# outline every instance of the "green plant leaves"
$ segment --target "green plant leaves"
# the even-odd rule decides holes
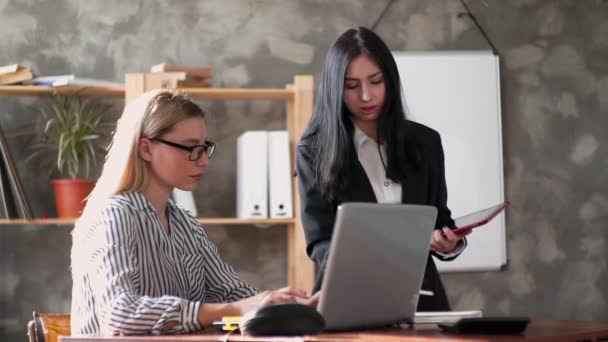
[[[104,156],[110,133],[114,126],[113,118],[109,113],[112,109],[110,105],[95,104],[85,101],[78,97],[62,96],[54,96],[49,107],[40,110],[43,129],[39,141],[31,146],[32,152],[27,160],[40,159],[52,159],[57,171],[63,176],[68,176],[72,178],[82,177],[87,178],[97,165],[97,161]]]

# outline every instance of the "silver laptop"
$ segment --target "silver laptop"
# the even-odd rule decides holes
[[[433,206],[366,203],[348,203],[339,205],[318,308],[326,321],[326,331],[362,329],[385,326],[413,321],[427,261],[431,238],[438,210]]]

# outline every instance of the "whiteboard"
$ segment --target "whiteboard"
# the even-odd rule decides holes
[[[501,121],[499,64],[498,57],[487,51],[452,51],[448,52],[401,52],[394,53],[401,79],[405,104],[409,111],[409,119],[422,123],[436,130],[441,134],[445,157],[445,165],[448,194],[448,205],[454,218],[501,203],[504,199],[502,136]],[[439,271],[470,271],[499,270],[506,262],[505,223],[504,214],[501,214],[485,226],[476,229],[468,237],[468,246],[456,260],[449,262],[436,261]]]

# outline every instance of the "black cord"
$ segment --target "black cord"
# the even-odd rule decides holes
[[[385,171],[386,173],[387,171],[387,167],[382,154],[381,151],[380,143],[378,140],[377,147],[378,151],[381,161],[382,164]]]
[[[389,187],[390,183],[388,180],[389,178],[388,176],[387,167],[382,154],[381,151],[380,144],[379,142],[377,143],[378,151],[384,170],[385,170],[385,178],[384,185]]]
[[[381,152],[380,141],[380,131],[378,126],[376,135],[377,139],[377,148],[380,159],[383,167],[385,171],[385,178],[384,184],[385,186],[389,186],[390,184],[388,181],[389,177],[388,176],[387,166],[384,160],[384,158]]]
[[[393,4],[395,0],[389,0],[385,7],[379,16],[375,21],[373,25],[371,26],[370,30],[374,31],[379,23],[383,18],[392,4]]]
[[[466,13],[459,13],[458,16],[459,18],[465,15],[470,17],[477,28],[491,47],[494,54],[498,56],[500,54],[499,53],[497,49],[489,38],[484,30],[477,20],[475,16],[473,15],[465,1],[466,0],[460,0],[462,4],[466,11]]]

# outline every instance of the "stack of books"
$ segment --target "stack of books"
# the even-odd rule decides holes
[[[83,78],[79,78],[72,74],[68,74],[66,75],[57,75],[37,77],[24,82],[24,84],[42,86],[50,86],[52,87],[74,85],[72,86],[87,86],[108,87],[113,88],[111,87],[119,88],[124,87],[122,83],[93,79]]]
[[[18,84],[24,81],[31,80],[34,76],[31,70],[22,66],[18,64],[12,64],[4,66],[0,66],[0,85]]]
[[[167,82],[166,86],[173,88],[203,88],[211,86],[211,79],[213,75],[213,72],[211,68],[205,68],[186,66],[177,65],[165,63],[161,63],[153,66],[152,65],[151,72],[157,74],[162,75],[163,81]]]

